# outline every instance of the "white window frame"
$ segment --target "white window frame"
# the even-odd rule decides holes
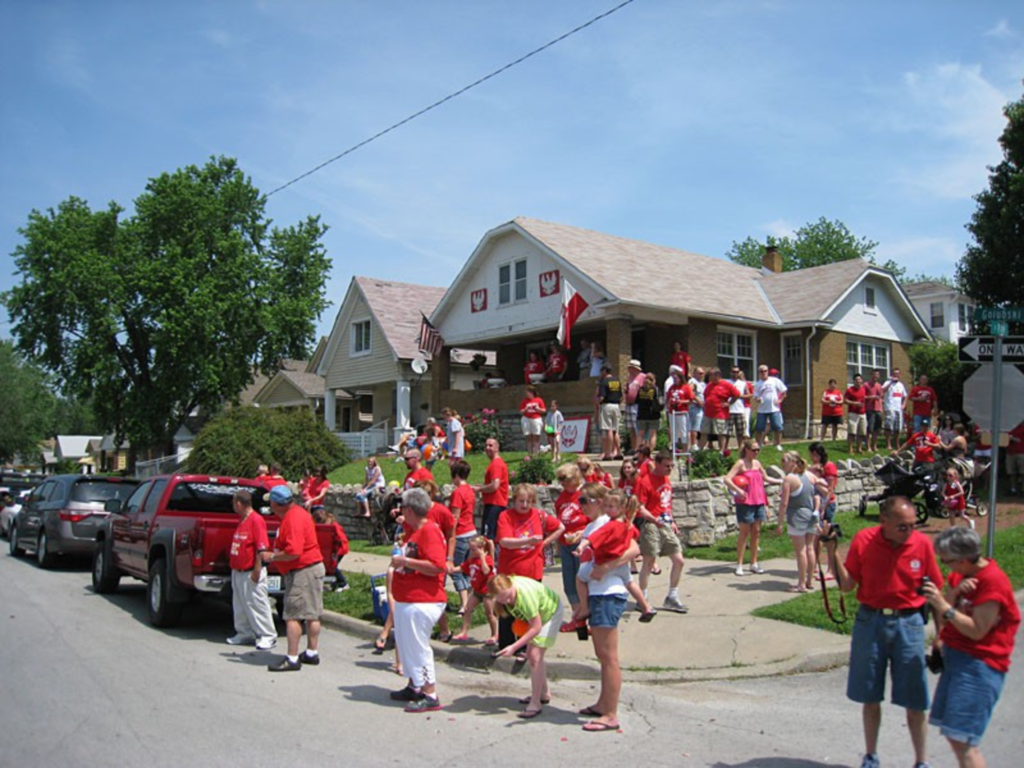
[[[877,314],[877,303],[876,288],[873,286],[865,286],[864,293],[864,312],[871,314]]]
[[[936,302],[929,302],[929,325],[930,329],[942,329],[945,325],[945,303],[941,301]],[[938,308],[939,314],[936,316],[936,308]]]
[[[350,357],[362,357],[372,354],[372,323],[370,318],[362,319],[350,321]],[[365,327],[365,333],[361,329]],[[365,340],[361,338],[365,335]]]
[[[798,332],[781,334],[781,371],[783,380],[788,386],[803,387],[805,374],[805,361],[804,340],[802,334]],[[793,340],[797,341],[795,347],[799,353],[798,364],[792,366],[787,357],[787,343]]]
[[[716,364],[720,367],[718,358],[727,357],[719,352],[718,341],[718,334],[731,336],[732,353],[730,359],[730,365],[722,369],[724,378],[729,379],[731,366],[735,365],[743,369],[748,381],[755,381],[758,356],[758,349],[757,344],[758,338],[756,329],[722,326],[718,326],[716,330]],[[751,341],[751,357],[737,357],[737,339],[738,335],[749,336]],[[745,364],[749,359],[749,365]]]
[[[861,338],[848,336],[846,340],[847,348],[846,354],[847,366],[847,381],[851,384],[855,374],[859,373],[865,381],[869,380],[871,371],[877,369],[881,370],[884,374],[891,369],[892,361],[892,354],[891,343],[881,343],[876,339]],[[865,353],[865,348],[871,348],[870,361]],[[854,350],[850,350],[852,345],[856,346]]]
[[[959,332],[966,333],[969,326],[968,317],[969,319],[969,309],[968,305],[962,302],[957,303],[958,311],[958,320],[957,318]]]
[[[498,265],[498,307],[505,307],[528,302],[528,261],[526,257],[511,260]],[[508,268],[508,281],[503,283],[502,272],[504,268]],[[522,266],[522,277],[516,275],[521,264]],[[507,295],[503,297],[503,288]]]

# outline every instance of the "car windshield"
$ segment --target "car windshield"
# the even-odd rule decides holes
[[[233,484],[226,484],[191,482],[183,482],[174,487],[167,509],[177,511],[201,512],[234,514],[231,501],[234,493],[239,490],[247,490],[253,493],[254,497],[261,493],[262,489],[240,486]]]
[[[75,482],[72,490],[71,501],[80,502],[94,502],[103,503],[110,499],[117,499],[123,501],[135,488],[138,482],[106,479],[87,480]]]

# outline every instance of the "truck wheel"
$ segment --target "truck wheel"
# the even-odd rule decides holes
[[[23,557],[25,553],[24,549],[19,545],[17,527],[15,526],[11,528],[9,539],[9,552],[12,557]]]
[[[175,626],[179,623],[185,604],[169,602],[170,580],[169,568],[165,559],[161,558],[151,563],[149,571],[149,579],[147,587],[147,604],[149,620],[153,626],[164,628]]]
[[[113,564],[109,544],[105,541],[97,542],[94,552],[92,568],[92,583],[94,591],[99,594],[106,594],[115,592],[118,588],[121,576],[120,571]]]
[[[44,530],[40,535],[37,543],[36,558],[37,563],[40,568],[47,569],[52,568],[55,563],[56,556],[48,551],[48,539]]]

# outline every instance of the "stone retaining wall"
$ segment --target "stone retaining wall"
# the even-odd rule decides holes
[[[674,514],[684,543],[689,546],[708,546],[736,530],[735,512],[729,495],[721,478],[674,482],[673,504]],[[878,493],[883,486],[874,476],[874,471],[882,462],[881,458],[859,461],[838,461],[839,477],[836,493],[840,512],[857,508],[861,495]],[[338,519],[351,539],[369,539],[371,530],[370,520],[362,518],[354,496],[359,486],[345,486],[335,485],[330,488],[325,500],[326,509]],[[538,490],[538,505],[553,514],[553,503],[559,492],[558,487],[539,486]],[[767,489],[770,507],[773,513],[778,510],[779,486],[769,485]],[[769,475],[781,478],[783,474],[778,466],[768,467]],[[478,504],[476,516],[479,530],[483,505]],[[453,487],[445,486],[443,492],[447,498]]]

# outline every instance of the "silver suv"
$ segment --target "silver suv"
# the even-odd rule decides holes
[[[116,477],[74,474],[49,477],[35,489],[25,503],[10,533],[9,540],[10,553],[15,556],[34,554],[40,567],[50,568],[59,555],[92,556],[97,531],[103,524],[108,514],[103,507],[109,499],[125,500],[138,484],[138,480]]]

